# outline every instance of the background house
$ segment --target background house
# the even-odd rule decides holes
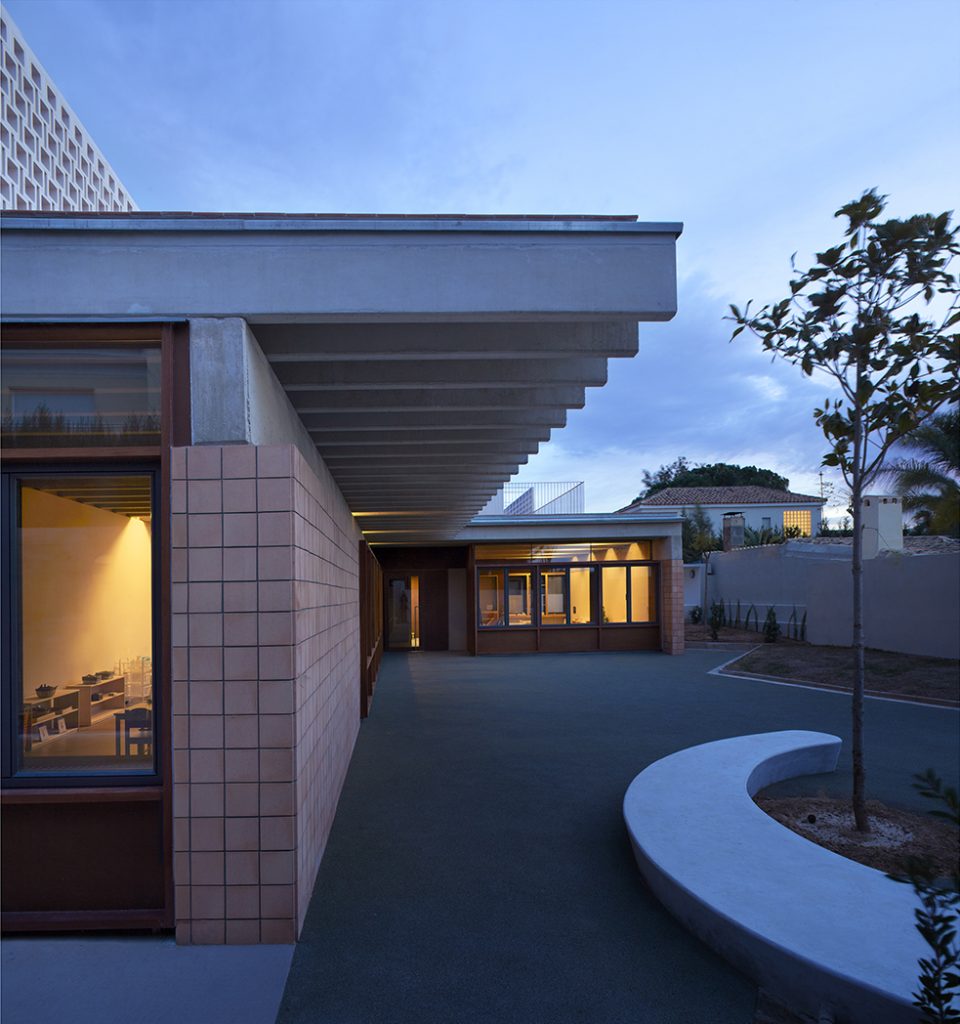
[[[816,536],[820,531],[823,507],[826,499],[808,495],[756,486],[731,486],[727,487],[669,487],[619,510],[623,514],[655,507],[689,517],[699,505],[709,518],[715,533],[721,534],[724,514],[743,514],[745,527],[758,531],[762,529],[783,530],[792,527],[799,528],[801,536]]]

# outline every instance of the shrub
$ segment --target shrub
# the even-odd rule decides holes
[[[775,643],[778,639],[781,633],[777,620],[775,610],[771,605],[768,609],[763,629],[765,643]]]
[[[919,959],[919,989],[914,993],[914,1003],[922,1012],[922,1024],[946,1024],[960,1020],[960,1012],[954,1006],[954,998],[960,991],[960,947],[957,942],[956,911],[960,904],[960,870],[954,868],[949,879],[945,881],[938,879],[938,872],[930,860],[913,856],[908,858],[901,873],[889,875],[896,881],[911,884],[921,904],[914,912],[917,929],[930,948],[932,955]],[[944,785],[941,780],[931,768],[924,774],[916,774],[913,786],[924,796],[941,804],[946,808],[931,810],[931,814],[946,820],[960,832],[960,799],[955,789]]]
[[[711,604],[708,622],[711,634],[711,639],[715,641],[718,640],[718,630],[725,625],[725,612],[723,602],[714,601]]]

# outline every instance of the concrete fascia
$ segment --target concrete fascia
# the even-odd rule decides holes
[[[564,233],[666,234],[678,237],[684,228],[682,222],[644,222],[631,215],[470,215],[310,214],[157,212],[139,211],[132,214],[97,214],[93,216],[72,212],[4,211],[4,220],[14,221],[20,230],[140,232],[226,232],[346,233],[361,232],[386,233],[422,232],[442,234],[477,233],[537,234]]]
[[[675,225],[640,225],[630,222],[424,222],[336,222],[267,221],[253,218],[139,219],[80,217],[21,217],[5,214],[2,227],[3,316],[21,320],[240,317],[254,323],[383,318],[390,320],[670,320],[676,313]]]
[[[457,534],[456,540],[465,543],[484,543],[518,541],[590,540],[628,540],[680,536],[682,528],[682,520],[679,516],[643,517],[587,514],[582,516],[565,516],[493,517],[473,520]]]

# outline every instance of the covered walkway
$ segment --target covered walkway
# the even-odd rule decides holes
[[[637,772],[656,759],[682,747],[730,735],[786,728],[824,730],[848,737],[848,700],[843,695],[706,675],[723,658],[714,651],[694,651],[679,659],[657,654],[555,655],[477,658],[421,653],[386,657],[370,718],[363,725],[279,1015],[279,1024],[402,1024],[665,1022],[695,1024],[751,1021],[757,996],[754,987],[676,924],[640,883],[620,812],[624,791]],[[870,700],[867,731],[871,795],[901,804],[916,804],[909,775],[930,765],[952,779],[957,777],[956,711]],[[838,773],[783,785],[844,792],[850,783],[847,746]]]

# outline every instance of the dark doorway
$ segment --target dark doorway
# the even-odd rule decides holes
[[[387,630],[387,646],[392,650],[411,650],[420,648],[420,593],[419,578],[416,574],[402,576],[388,576],[385,590]]]

